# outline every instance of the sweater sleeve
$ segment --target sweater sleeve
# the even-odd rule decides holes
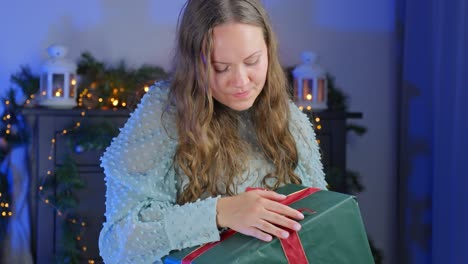
[[[298,165],[295,171],[301,178],[304,186],[320,188],[321,189],[327,189],[327,185],[324,174],[323,167],[321,160],[321,156],[313,127],[308,118],[293,102],[290,102],[290,111],[291,115],[289,128],[296,142],[298,154]]]
[[[216,223],[216,208],[217,198],[209,198],[180,206],[176,204],[177,193],[179,188],[173,164],[173,157],[177,143],[174,122],[168,122],[166,126],[162,126],[161,114],[163,110],[167,96],[167,89],[157,83],[142,99],[140,104],[117,136],[106,150],[101,159],[101,165],[104,169],[106,185],[106,220],[100,233],[99,242],[100,253],[106,263],[155,263],[172,250],[184,248],[219,240],[219,233]],[[171,113],[167,112],[163,117],[164,121],[171,118]]]

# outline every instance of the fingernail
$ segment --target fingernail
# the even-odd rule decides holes
[[[299,231],[301,229],[301,225],[297,223],[295,224],[294,225],[294,230]]]
[[[281,198],[286,198],[288,196],[281,194],[280,195]]]
[[[289,232],[285,232],[285,231],[281,233],[281,236],[284,238],[288,238],[289,236]]]
[[[304,219],[304,215],[301,213],[299,213],[298,216],[300,219]]]

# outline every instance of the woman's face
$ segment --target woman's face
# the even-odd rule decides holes
[[[234,110],[240,111],[248,109],[251,107],[262,90],[265,84],[268,65],[268,58],[267,47],[263,36],[263,32],[261,28],[256,26],[239,23],[229,23],[217,26],[213,30],[213,50],[211,60],[212,68],[210,78],[210,88],[212,95],[217,101]]]

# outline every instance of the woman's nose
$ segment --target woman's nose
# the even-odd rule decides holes
[[[249,79],[247,71],[244,67],[237,67],[237,69],[233,72],[232,83],[234,87],[243,87],[249,83]]]

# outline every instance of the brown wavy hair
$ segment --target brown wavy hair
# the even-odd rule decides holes
[[[248,161],[247,154],[249,146],[238,137],[239,114],[213,99],[209,87],[209,77],[211,73],[212,34],[213,28],[224,23],[235,22],[253,25],[262,28],[268,51],[269,62],[265,86],[252,106],[252,121],[260,145],[264,155],[275,167],[275,171],[268,174],[263,178],[263,186],[269,189],[277,189],[281,183],[301,183],[300,179],[294,172],[298,162],[298,157],[295,141],[288,129],[289,107],[286,77],[277,57],[277,43],[265,10],[259,0],[188,0],[183,8],[178,24],[177,46],[173,63],[174,67],[169,96],[169,103],[175,104],[178,136],[178,145],[174,158],[175,166],[178,172],[182,171],[188,177],[189,182],[178,196],[178,204],[194,201],[206,193],[211,196],[220,195],[232,195],[236,193],[235,179],[242,174]],[[265,180],[269,178],[276,178],[276,183],[270,187]]]

